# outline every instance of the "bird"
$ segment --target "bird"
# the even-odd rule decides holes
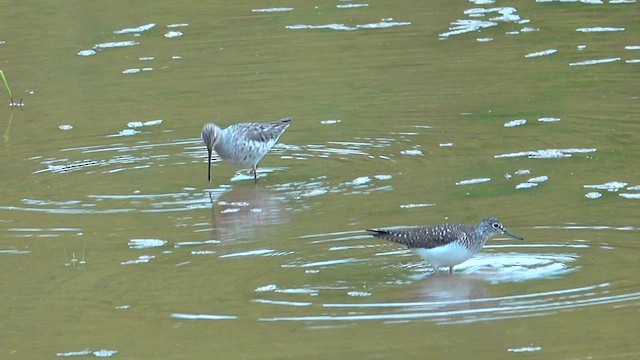
[[[285,118],[280,120],[271,122],[251,122],[234,124],[224,129],[212,123],[205,124],[202,130],[202,139],[207,148],[208,156],[208,179],[211,183],[211,164],[212,152],[214,149],[221,159],[238,166],[252,166],[252,172],[254,176],[254,181],[257,182],[257,167],[259,162],[277,142],[280,137],[291,124],[291,118]]]
[[[366,231],[373,236],[405,245],[413,252],[428,261],[436,271],[441,267],[449,267],[449,273],[453,273],[453,267],[467,260],[480,251],[488,240],[499,234],[505,234],[520,240],[525,238],[506,229],[496,217],[489,217],[482,220],[479,225],[449,224],[441,224],[432,226],[416,227],[404,227],[372,229]]]

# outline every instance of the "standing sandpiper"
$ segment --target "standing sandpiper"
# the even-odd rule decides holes
[[[505,234],[520,240],[524,240],[524,238],[507,230],[495,216],[484,219],[478,226],[473,226],[461,224],[442,224],[425,227],[404,227],[367,230],[373,236],[405,245],[412,251],[428,261],[437,271],[439,267],[447,266],[452,274],[453,267],[465,261],[477,253],[481,251],[486,242],[493,237],[500,234]]]
[[[207,147],[208,155],[208,179],[211,183],[211,164],[212,150],[216,151],[220,158],[235,165],[242,166],[252,166],[252,172],[254,176],[254,181],[257,182],[257,167],[259,162],[276,143],[285,130],[291,125],[291,118],[286,118],[277,121],[264,123],[255,122],[249,123],[241,123],[235,124],[223,129],[212,123],[208,123],[203,127],[202,134],[202,139]]]

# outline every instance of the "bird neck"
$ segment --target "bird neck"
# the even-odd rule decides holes
[[[491,229],[481,225],[475,229],[475,234],[474,234],[477,241],[475,242],[480,248],[484,246],[489,239],[494,235],[491,230]]]

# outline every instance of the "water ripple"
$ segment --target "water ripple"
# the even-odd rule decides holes
[[[593,244],[586,240],[575,240],[562,243],[511,243],[500,238],[485,246],[485,250],[458,266],[453,274],[443,271],[433,272],[430,266],[407,250],[387,242],[378,242],[358,231],[335,232],[300,236],[317,249],[308,255],[285,261],[281,266],[292,271],[303,269],[306,277],[300,285],[283,288],[275,283],[255,288],[260,295],[254,299],[254,303],[272,307],[257,320],[262,322],[299,321],[310,323],[322,322],[397,321],[429,320],[439,324],[456,324],[551,315],[559,311],[568,311],[591,306],[628,303],[640,301],[640,292],[627,290],[607,281],[596,281],[592,278],[587,279],[587,284],[575,285],[584,269],[582,258],[591,254],[594,250],[607,251],[608,256],[615,256],[616,246],[606,243]],[[527,292],[528,287],[504,287],[499,284],[530,282],[534,280],[564,279],[571,276],[576,278],[571,282],[548,281],[546,289]],[[640,230],[630,226],[618,227],[602,226],[594,227],[570,224],[563,226],[537,226],[533,229]],[[373,265],[379,268],[380,276],[374,280],[360,278],[358,269]],[[334,271],[342,268],[340,280],[327,283]],[[301,294],[315,297],[313,301],[298,301]],[[292,312],[294,308],[306,309],[301,315],[299,311]],[[506,289],[514,290],[507,293],[495,293]],[[345,273],[344,266],[348,266],[352,269]],[[570,284],[565,289],[557,284]],[[542,181],[545,177],[531,178]]]
[[[307,25],[303,24],[289,25],[285,26],[286,29],[296,30],[313,29],[325,29],[343,31],[354,31],[364,29],[377,29],[411,25],[411,22],[401,22],[393,21],[390,19],[383,19],[382,21],[374,23],[370,23],[353,25],[347,25],[338,23],[334,23],[319,25]]]
[[[447,39],[452,36],[475,32],[479,32],[484,29],[497,26],[501,23],[513,23],[524,24],[530,21],[527,19],[523,19],[518,15],[516,7],[496,7],[492,8],[473,8],[464,11],[464,14],[473,19],[462,19],[452,22],[449,31],[439,34],[441,39]],[[488,16],[493,16],[486,20],[478,20],[477,18]],[[535,29],[523,28],[521,32],[528,32]],[[520,32],[513,32],[513,34],[519,34]]]
[[[234,320],[239,317],[232,315],[225,315],[203,314],[198,314],[178,313],[174,313],[170,315],[173,318],[187,320]]]
[[[598,150],[594,148],[567,148],[565,149],[551,149],[533,150],[517,152],[513,153],[509,153],[494,155],[494,158],[525,157],[536,159],[541,159],[562,158],[571,157],[575,153],[592,153]]]
[[[286,7],[275,7],[273,8],[268,8],[252,9],[252,12],[257,13],[270,13],[285,12],[289,12],[294,10],[294,8]]]
[[[615,304],[640,300],[640,291],[626,294],[611,294],[610,283],[601,283],[596,285],[522,295],[461,300],[404,302],[396,303],[325,303],[322,307],[336,309],[352,309],[349,313],[342,315],[315,315],[262,317],[257,320],[266,322],[281,321],[303,321],[307,322],[330,321],[390,321],[428,319],[440,324],[458,324],[505,319],[547,315],[563,310],[573,310],[578,308],[608,304]],[[453,279],[447,279],[454,287],[466,282],[457,282]],[[384,311],[373,312],[369,309],[380,309]],[[361,310],[357,314],[353,310]],[[383,310],[395,310],[390,312]]]
[[[618,57],[613,58],[595,59],[576,62],[569,63],[569,66],[581,66],[594,65],[608,63],[619,61],[622,59]]]

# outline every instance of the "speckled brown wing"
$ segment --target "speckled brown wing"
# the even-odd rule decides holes
[[[291,118],[286,118],[277,121],[264,123],[250,123],[250,126],[246,126],[246,133],[245,135],[248,140],[266,143],[271,143],[275,144],[284,131],[290,126],[291,122]]]
[[[409,248],[424,248],[429,249],[447,244],[458,239],[467,241],[469,233],[473,232],[473,227],[459,224],[442,224],[438,225],[425,227],[410,227],[396,228],[378,229],[366,230],[373,236],[405,245]]]

